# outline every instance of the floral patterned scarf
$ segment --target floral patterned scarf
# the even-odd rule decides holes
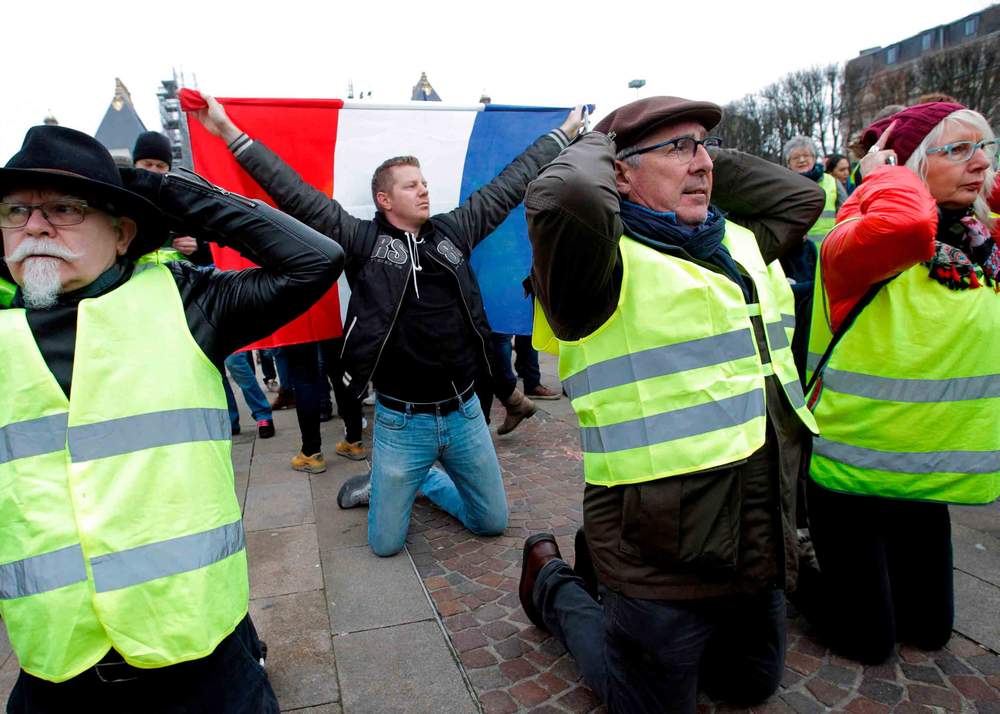
[[[935,253],[931,260],[923,264],[929,268],[929,277],[954,290],[977,289],[985,285],[1000,293],[1000,251],[985,225],[973,215],[968,214],[956,219],[942,214],[935,243]]]

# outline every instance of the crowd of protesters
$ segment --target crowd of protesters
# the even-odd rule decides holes
[[[579,420],[585,485],[575,564],[564,561],[552,533],[536,533],[524,545],[519,596],[529,620],[564,643],[591,688],[612,712],[695,712],[698,689],[735,706],[753,706],[775,693],[783,673],[787,596],[838,653],[870,665],[886,660],[898,641],[929,650],[946,644],[955,618],[949,504],[986,504],[1000,496],[999,354],[1000,230],[991,212],[998,144],[984,115],[943,95],[885,109],[846,154],[820,155],[811,137],[789,138],[781,166],[733,149],[713,133],[723,111],[710,101],[652,96],[615,109],[588,133],[580,106],[456,209],[433,216],[419,157],[395,156],[372,168],[373,220],[361,220],[308,183],[258,138],[246,134],[209,96],[192,117],[220,140],[281,210],[227,193],[191,174],[173,173],[170,143],[154,131],[138,137],[132,169],[120,169],[97,140],[69,128],[34,127],[0,173],[0,226],[3,242],[0,376],[10,385],[0,405],[0,611],[21,667],[8,712],[59,712],[93,700],[109,711],[277,712],[278,706],[262,666],[266,653],[249,617],[245,537],[234,493],[229,440],[242,429],[228,376],[240,389],[262,439],[275,435],[273,410],[294,407],[302,442],[289,467],[315,475],[326,471],[320,424],[338,413],[346,430],[333,453],[371,466],[339,491],[341,508],[368,506],[368,546],[385,558],[403,549],[414,501],[420,493],[479,537],[501,534],[507,526],[507,497],[488,422],[494,398],[504,407],[498,435],[508,434],[558,392],[541,383],[536,345],[557,353],[561,386]],[[539,311],[531,337],[491,332],[470,254],[523,200],[534,253],[529,283]],[[299,315],[331,288],[343,271],[352,292],[342,337],[255,351],[241,351]],[[260,269],[218,271],[208,241],[250,257]],[[365,444],[365,401],[375,406],[370,451]]]

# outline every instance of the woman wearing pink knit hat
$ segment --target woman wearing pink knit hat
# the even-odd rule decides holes
[[[931,102],[907,108],[868,127],[862,140],[870,150],[861,163],[862,183],[840,210],[837,225],[822,243],[816,282],[808,359],[809,402],[820,428],[810,464],[807,494],[810,524],[820,572],[802,588],[822,593],[822,603],[812,602],[821,631],[839,653],[871,664],[890,657],[898,640],[923,649],[942,648],[951,635],[954,612],[951,536],[948,503],[986,504],[1000,497],[1000,251],[989,234],[993,223],[986,201],[994,185],[993,159],[998,145],[983,115],[952,102]]]

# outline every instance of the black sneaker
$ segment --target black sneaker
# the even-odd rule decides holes
[[[369,505],[371,494],[371,484],[370,473],[364,473],[350,478],[345,481],[338,493],[337,500],[338,506],[342,509],[348,509],[364,505]]]
[[[257,433],[259,438],[266,439],[273,437],[275,434],[275,427],[272,419],[265,419],[257,422]]]

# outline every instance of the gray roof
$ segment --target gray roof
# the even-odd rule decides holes
[[[413,89],[411,100],[418,101],[442,101],[440,97],[431,85],[428,80],[425,72],[422,72],[420,79]]]
[[[95,138],[103,144],[109,151],[124,150],[131,152],[137,136],[147,130],[135,110],[129,93],[120,79],[116,79],[116,89],[114,97],[105,114],[95,134]]]

